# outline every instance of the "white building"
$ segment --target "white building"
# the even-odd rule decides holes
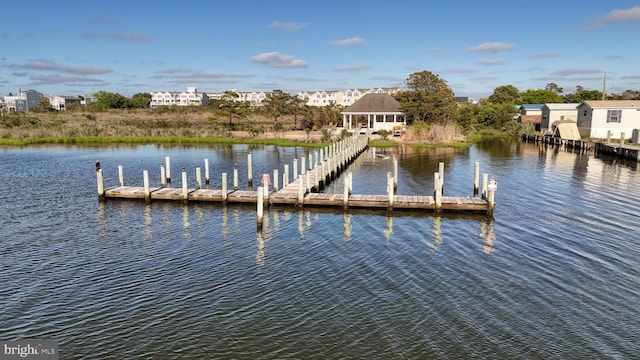
[[[80,99],[75,96],[66,96],[52,95],[47,96],[49,101],[52,108],[59,111],[63,111],[67,109],[67,105],[75,103],[80,105]]]
[[[195,87],[187,87],[186,91],[182,92],[152,92],[151,95],[150,107],[153,108],[160,106],[170,106],[174,105],[179,106],[209,106],[209,98],[207,94],[203,92],[198,92]]]
[[[401,127],[406,125],[405,114],[401,111],[399,102],[390,95],[385,93],[381,94],[374,93],[372,94],[367,94],[350,106],[345,108],[341,113],[343,120],[342,127],[347,130],[365,129],[368,131],[376,132],[379,130],[387,130],[392,131],[399,126]]]
[[[34,90],[28,90],[24,91],[19,89],[17,95],[4,96],[4,101],[6,110],[10,112],[15,111],[21,111],[26,112],[33,108],[37,106],[44,95]]]
[[[348,89],[344,91],[323,91],[308,92],[306,91],[297,93],[297,97],[303,99],[307,99],[306,105],[311,106],[316,106],[320,107],[329,105],[331,104],[340,105],[344,107],[350,106],[367,94],[383,94],[394,95],[402,89],[398,88],[375,88],[365,89],[356,88],[352,89]]]
[[[568,120],[573,121],[577,121],[577,109],[578,103],[548,103],[543,105],[541,112],[541,117],[540,130],[543,132],[553,132],[553,126],[554,122]]]
[[[233,100],[238,101],[248,101],[250,104],[250,106],[261,106],[262,101],[266,99],[268,93],[262,92],[254,92],[256,91],[248,92],[243,92],[233,89],[229,92],[235,92],[238,96]],[[206,93],[210,100],[219,100],[223,98],[224,92],[211,92],[213,93]]]
[[[582,138],[593,138],[602,139],[607,138],[609,134],[614,138],[620,138],[623,132],[625,139],[631,138],[634,129],[640,129],[640,100],[603,100],[599,101],[586,101],[577,106],[577,123],[578,129]]]

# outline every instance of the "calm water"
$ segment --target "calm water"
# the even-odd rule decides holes
[[[242,186],[246,185],[246,153],[253,152],[254,176],[291,162],[308,150],[292,148],[260,147],[165,148],[161,147],[70,148],[52,147],[0,150],[0,340],[46,339],[59,341],[60,359],[203,359],[344,358],[391,359],[470,358],[495,359],[638,359],[640,352],[640,176],[637,165],[507,140],[477,144],[467,150],[369,151],[354,164],[354,193],[384,193],[392,155],[399,157],[399,194],[432,194],[434,174],[440,161],[445,161],[445,195],[472,195],[474,161],[480,161],[481,171],[497,178],[496,209],[493,220],[484,216],[415,214],[389,217],[383,212],[300,211],[288,208],[267,211],[263,232],[256,232],[254,207],[205,204],[144,203],[135,201],[97,202],[94,163],[100,158],[108,187],[117,184],[117,165],[124,164],[126,184],[142,186],[142,169],[149,169],[153,185],[159,184],[160,162],[171,155],[173,186],[180,187],[179,168],[186,167],[191,182],[195,168],[209,158],[213,187],[219,188],[219,174],[239,166]],[[335,184],[326,191],[342,192]]]

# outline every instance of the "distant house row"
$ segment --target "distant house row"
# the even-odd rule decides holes
[[[561,124],[574,124],[581,138],[605,138],[609,137],[630,139],[634,131],[640,129],[640,100],[590,100],[579,103],[524,104],[519,107],[518,122],[531,124],[543,133],[556,134]]]
[[[307,99],[306,105],[321,107],[331,105],[340,105],[346,107],[351,105],[367,94],[385,94],[394,95],[402,89],[398,88],[371,88],[367,89],[356,88],[347,90],[331,91],[305,91],[299,92],[295,95],[301,99]],[[209,104],[210,100],[220,100],[225,92],[206,93],[197,91],[196,87],[187,87],[187,90],[183,92],[166,92],[160,91],[151,93],[150,107],[174,105],[183,106],[190,105],[201,106],[205,106]],[[247,101],[253,106],[260,106],[262,102],[267,98],[268,92],[243,92],[235,90],[229,90],[238,94],[237,101]]]
[[[17,111],[26,112],[37,107],[41,99],[47,97],[52,108],[56,110],[66,110],[68,105],[75,103],[85,105],[95,100],[92,96],[87,96],[82,98],[77,96],[65,96],[53,95],[45,96],[41,93],[33,89],[27,90],[19,89],[16,95],[10,94],[1,98],[0,99],[0,111],[14,112]]]

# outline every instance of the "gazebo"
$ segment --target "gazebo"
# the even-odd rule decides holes
[[[400,109],[400,103],[388,94],[384,93],[382,94],[367,94],[342,111],[341,113],[343,120],[343,128],[349,130],[366,128],[374,132],[382,129],[392,131],[395,126],[399,126],[406,125],[406,120],[404,114]]]

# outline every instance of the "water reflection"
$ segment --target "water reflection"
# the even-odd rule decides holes
[[[351,240],[352,238],[352,230],[351,219],[352,215],[346,212],[343,213],[344,231],[344,241],[347,242]]]
[[[433,242],[427,242],[427,246],[435,250],[437,250],[442,244],[443,243],[442,234],[441,224],[442,220],[441,216],[437,216],[433,218],[435,219],[434,220],[432,232],[433,238]]]
[[[393,234],[393,219],[391,216],[387,216],[386,219],[386,227],[384,231],[385,236],[387,243],[388,244],[389,244],[391,235]]]
[[[266,264],[265,255],[265,243],[263,233],[260,229],[257,232],[257,247],[258,249],[255,257],[256,259],[256,264],[258,267],[262,267]]]
[[[490,254],[493,250],[495,240],[495,236],[493,228],[493,219],[487,219],[486,222],[481,222],[480,227],[480,231],[479,233],[480,237],[484,239],[483,253]]]

